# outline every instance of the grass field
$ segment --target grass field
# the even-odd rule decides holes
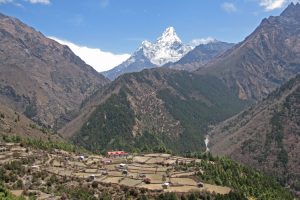
[[[167,164],[171,165],[177,162],[181,163],[200,162],[202,161],[198,159],[197,160],[188,158],[178,157],[172,157],[168,154],[150,154],[145,156],[134,156],[132,159],[132,163],[127,164],[128,175],[124,176],[118,168],[118,164],[123,163],[128,163],[122,158],[113,160],[113,163],[102,167],[108,171],[108,175],[105,176],[100,173],[97,174],[98,170],[97,168],[89,168],[82,162],[77,161],[69,162],[70,165],[78,169],[85,168],[83,172],[72,173],[72,170],[67,170],[60,167],[60,162],[56,160],[53,160],[52,167],[47,168],[47,170],[59,175],[73,176],[81,178],[88,178],[91,174],[95,174],[97,178],[94,180],[99,182],[108,183],[119,184],[131,187],[142,187],[151,190],[162,190],[166,192],[182,192],[201,191],[205,190],[209,192],[213,192],[223,194],[229,193],[231,189],[227,187],[223,187],[214,185],[206,184],[201,188],[197,187],[197,182],[192,178],[195,174],[195,171],[190,172],[184,171],[176,171],[171,167],[164,166]],[[139,174],[145,174],[146,177],[151,179],[151,184],[146,184],[142,181],[144,177],[140,177]],[[171,182],[171,186],[168,188],[163,190],[162,185],[165,182]],[[172,178],[167,177],[167,171],[170,170],[170,177]]]
[[[201,191],[204,189],[200,188],[196,187],[198,186],[181,186],[179,187],[168,187],[170,188],[163,190],[166,192],[181,192],[179,193],[183,192],[181,193],[196,191]]]
[[[162,188],[161,184],[149,184],[142,183],[136,187],[145,188],[146,188],[150,190],[162,190]]]
[[[122,177],[122,175],[123,177],[122,172],[118,171],[110,171],[109,174],[109,176],[117,176]]]
[[[98,171],[98,169],[85,169],[85,173],[97,173]]]
[[[133,162],[140,163],[144,163],[148,160],[152,158],[150,157],[146,156],[148,157],[140,156],[136,156],[133,158]]]
[[[152,158],[146,161],[145,163],[148,164],[158,164],[163,163],[163,162],[165,159],[166,158],[158,157],[156,158]]]
[[[193,186],[197,186],[197,182],[190,178],[171,178],[171,183],[177,185],[184,185]]]
[[[183,172],[181,173],[175,173],[171,175],[172,178],[176,178],[183,177],[191,176],[195,175],[195,172]]]
[[[112,171],[116,169],[115,166],[117,165],[113,164],[110,164],[112,165],[106,165],[104,166],[107,170]]]
[[[207,184],[205,184],[204,187],[200,188],[196,186],[188,186],[172,187],[168,187],[170,188],[163,190],[166,192],[184,192],[203,191],[207,191],[213,193],[224,194],[228,194],[231,190],[230,188],[226,187],[219,186]]]
[[[134,186],[138,186],[137,185],[142,183],[142,180],[139,180],[126,178],[124,179],[120,182],[120,184],[132,187]]]
[[[151,179],[151,183],[155,183],[160,184],[164,182],[162,180],[163,174],[146,174],[146,177]]]
[[[106,177],[105,179],[101,180],[101,182],[108,183],[115,183],[119,184],[119,182],[122,178],[123,180],[123,177]]]
[[[210,192],[213,192],[221,194],[226,194],[230,192],[232,190],[228,187],[224,187],[215,185],[208,184],[204,184],[204,189],[205,189]]]

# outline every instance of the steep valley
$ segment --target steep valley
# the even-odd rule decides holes
[[[264,171],[277,177],[297,190],[299,190],[300,171],[299,167],[300,137],[300,77],[299,75],[274,92],[269,95],[267,99],[234,117],[225,121],[216,127],[209,133],[210,137],[210,149],[213,154],[230,156],[233,159]]]
[[[124,75],[118,78],[105,92],[110,96],[96,108],[91,110],[89,117],[80,129],[73,132],[73,138],[76,143],[82,145],[91,150],[110,149],[123,148],[129,150],[133,148],[148,150],[159,148],[171,149],[175,152],[196,151],[205,149],[204,138],[204,134],[207,130],[209,125],[223,120],[238,112],[246,106],[247,102],[239,100],[221,81],[213,77],[197,75],[189,72],[182,72],[161,68],[159,69],[145,70],[139,73],[135,73]]]

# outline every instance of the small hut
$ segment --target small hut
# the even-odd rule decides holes
[[[204,183],[202,182],[198,182],[197,185],[199,187],[204,187]]]
[[[162,184],[163,189],[168,189],[168,188],[170,185],[170,183],[168,182],[166,182]]]
[[[151,184],[151,179],[149,178],[145,178],[144,177],[143,182],[147,184]]]
[[[122,176],[123,175],[127,176],[128,175],[128,171],[127,170],[123,170],[122,172]]]

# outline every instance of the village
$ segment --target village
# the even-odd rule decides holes
[[[8,182],[7,185],[12,191],[16,195],[32,193],[39,199],[48,199],[52,196],[55,200],[55,192],[48,188],[51,177],[55,177],[57,181],[63,184],[67,187],[73,187],[80,186],[97,188],[100,192],[97,195],[104,191],[110,191],[115,189],[108,190],[108,188],[129,188],[145,192],[149,195],[154,195],[165,192],[186,193],[200,191],[204,191],[212,193],[226,194],[230,192],[230,188],[205,183],[197,179],[197,174],[204,173],[199,167],[183,167],[192,163],[200,163],[201,159],[187,158],[160,153],[150,154],[132,154],[128,152],[120,151],[107,152],[105,156],[100,155],[78,154],[56,149],[51,152],[25,147],[18,143],[4,143],[0,145],[0,165],[31,158],[30,161],[24,163],[24,168],[28,172],[23,177],[19,177],[22,183],[20,187],[16,187],[16,182]],[[38,183],[34,183],[35,176],[40,173],[45,177],[40,180],[35,180]],[[121,195],[116,193],[115,195]]]

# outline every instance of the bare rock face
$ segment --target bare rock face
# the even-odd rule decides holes
[[[0,61],[1,65],[0,82],[0,95],[1,103],[5,103],[14,109],[25,114],[26,116],[43,125],[55,128],[60,127],[72,118],[79,108],[82,101],[100,87],[108,83],[107,79],[100,75],[91,67],[86,64],[67,47],[47,38],[39,32],[17,20],[17,19],[0,14]]]
[[[34,122],[21,113],[19,113],[2,104],[0,106],[0,135],[10,135],[19,136],[23,138],[31,138],[38,139],[46,141],[48,140],[57,141],[63,141],[63,139],[55,132],[51,130],[45,128],[38,125]]]
[[[300,10],[300,5],[291,3],[288,7],[280,16],[264,19],[256,30],[242,42],[237,45],[212,62],[205,66],[205,69],[202,68],[198,70],[198,73],[212,74],[219,77],[225,81],[225,83],[244,99],[250,99],[259,100],[265,97],[276,88],[288,80],[300,71],[300,20],[299,16]]]

